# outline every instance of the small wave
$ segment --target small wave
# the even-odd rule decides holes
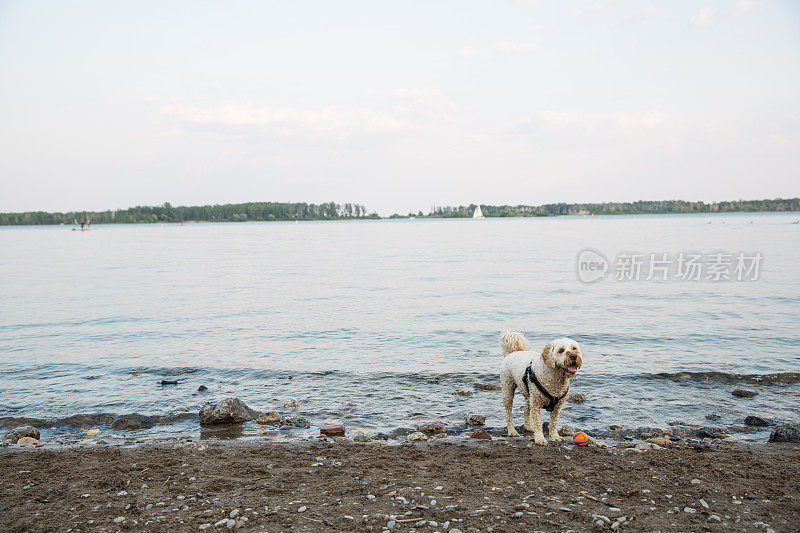
[[[715,381],[731,383],[748,383],[766,385],[787,385],[800,383],[800,372],[788,372],[764,374],[742,374],[719,372],[710,371],[712,372],[686,372],[646,374],[638,376],[647,379],[661,379],[677,381],[689,380],[696,381]]]

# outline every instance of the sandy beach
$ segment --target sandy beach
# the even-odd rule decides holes
[[[795,532],[800,524],[800,500],[796,483],[800,468],[800,448],[793,444],[753,446],[692,444],[645,451],[566,445],[532,447],[525,438],[512,441],[425,443],[398,445],[319,442],[285,443],[218,441],[189,441],[129,448],[101,447],[54,450],[6,448],[0,452],[0,527],[5,531],[175,531],[240,529],[282,531],[381,531],[390,528],[405,531],[561,531],[565,530],[696,531],[751,531],[756,528]]]

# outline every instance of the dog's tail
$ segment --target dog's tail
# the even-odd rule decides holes
[[[500,342],[504,356],[510,353],[518,351],[526,351],[530,349],[530,344],[523,334],[519,332],[505,330],[501,332]]]

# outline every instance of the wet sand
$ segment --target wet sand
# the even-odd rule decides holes
[[[559,446],[529,447],[527,438],[513,441],[426,443],[399,445],[318,442],[293,444],[223,441],[185,442],[124,448],[101,447],[54,450],[9,448],[0,451],[0,528],[4,531],[116,531],[120,530],[177,531],[238,529],[280,531],[382,531],[388,525],[407,531],[560,531],[564,530],[697,531],[752,531],[756,527],[795,532],[800,526],[800,494],[797,483],[800,467],[800,450],[795,444],[751,447],[685,445],[642,452],[612,448]]]

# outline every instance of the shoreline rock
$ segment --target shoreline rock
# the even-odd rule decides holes
[[[40,433],[35,427],[28,425],[24,426],[20,426],[12,429],[12,430],[5,434],[4,439],[10,441],[15,445],[21,438],[28,437],[32,438],[38,441],[40,440]]]
[[[304,418],[300,417],[291,417],[293,418],[288,418],[283,421],[282,427],[293,427],[307,429],[311,427],[310,422]]]
[[[260,424],[271,424],[273,425],[280,424],[282,419],[281,415],[275,411],[270,411],[260,415],[256,418],[256,422]]]
[[[751,398],[756,396],[759,394],[758,392],[744,389],[736,389],[732,391],[732,395],[737,397],[744,398]]]
[[[785,425],[774,429],[769,436],[768,442],[783,442],[800,443],[800,430],[793,426]]]
[[[235,423],[242,423],[253,419],[257,413],[248,407],[244,402],[237,398],[226,398],[215,404],[208,404],[202,407],[199,414],[202,425],[226,424]]]
[[[473,385],[474,389],[481,390],[492,391],[496,391],[501,390],[501,386],[491,383],[474,383]]]

